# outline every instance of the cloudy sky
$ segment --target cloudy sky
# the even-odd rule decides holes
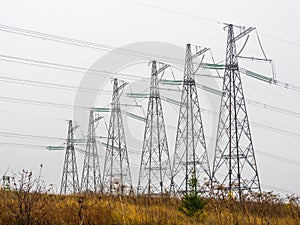
[[[145,59],[137,64],[138,59],[126,61],[130,55],[110,53],[112,49],[125,46],[137,51],[176,58],[184,59],[184,50],[186,43],[210,47],[216,62],[223,62],[225,55],[226,33],[223,29],[225,23],[256,27],[266,56],[275,62],[276,70],[276,79],[300,87],[298,62],[300,47],[300,33],[298,28],[300,2],[295,0],[279,1],[239,1],[235,0],[223,1],[166,1],[125,0],[103,1],[18,1],[12,0],[0,2],[0,90],[0,175],[2,176],[9,166],[8,174],[12,174],[24,169],[32,170],[37,175],[40,164],[43,164],[43,177],[48,185],[52,184],[59,190],[64,155],[63,151],[51,152],[37,146],[63,145],[64,140],[53,140],[48,137],[65,138],[67,128],[66,120],[78,116],[72,107],[73,103],[90,106],[106,107],[110,102],[111,85],[106,73],[105,79],[99,88],[92,83],[87,84],[89,88],[104,90],[90,101],[79,101],[76,88],[47,88],[45,82],[76,87],[84,85],[83,78],[88,75],[81,71],[72,71],[32,64],[12,57],[16,57],[72,66],[117,72],[131,75],[120,78],[131,83],[131,88],[140,91],[148,87],[147,80],[150,74],[150,68]],[[300,139],[300,121],[299,90],[286,89],[257,80],[243,75],[245,97],[253,102],[247,105],[261,182],[264,190],[273,190],[282,194],[300,193],[298,174],[300,163],[299,143]],[[128,146],[132,148],[130,158],[133,169],[133,182],[137,183],[136,174],[142,140],[143,124],[129,119],[124,115],[125,124],[128,135]],[[79,46],[26,36],[7,31],[3,26],[9,26],[92,42],[99,44],[97,48]],[[165,103],[164,114],[168,128],[168,137],[171,157],[174,150],[174,126],[178,109]],[[214,155],[214,117],[203,114],[210,158]],[[240,65],[246,68],[269,77],[273,76],[270,64],[240,60]],[[258,57],[263,57],[255,31],[248,40],[243,55]],[[218,98],[199,90],[200,101],[203,108],[214,110],[218,105]],[[97,129],[100,136],[107,136],[106,126],[109,121],[109,114],[105,114]],[[201,78],[201,82],[221,89],[221,79]],[[127,109],[143,116],[147,100],[139,102],[144,108],[133,108]],[[83,155],[77,152],[79,174],[81,175]],[[176,79],[182,79],[182,73],[179,67],[173,70]],[[81,131],[77,132],[79,136],[87,130],[83,123]],[[99,146],[100,155],[104,156],[104,148]],[[239,49],[244,43],[242,39],[238,45]],[[69,106],[57,106],[58,102]],[[206,59],[211,60],[209,53]],[[148,61],[155,58],[149,56]]]

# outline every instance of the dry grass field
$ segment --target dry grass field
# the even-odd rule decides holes
[[[226,198],[221,195],[217,198],[206,198],[199,197],[196,193],[196,201],[193,197],[188,201],[168,196],[147,196],[149,195],[135,196],[108,195],[88,193],[72,195],[56,195],[50,194],[43,184],[39,177],[33,178],[32,173],[27,171],[22,171],[13,182],[12,190],[0,190],[0,225],[93,225],[99,224],[106,225],[190,225],[194,224],[213,225],[300,225],[300,204],[299,197],[295,196],[287,196],[284,200],[270,192],[261,194],[260,202],[246,201],[241,202]],[[181,210],[187,208],[184,204],[188,206],[189,210]]]
[[[43,225],[48,224],[62,225],[89,224],[117,225],[132,224],[150,225],[154,224],[169,225],[183,225],[202,224],[213,225],[217,224],[222,225],[257,225],[265,225],[269,224],[284,225],[300,225],[300,209],[297,202],[299,199],[291,197],[289,202],[283,202],[276,196],[270,193],[264,194],[264,199],[262,203],[252,202],[245,202],[242,204],[233,200],[208,199],[203,211],[191,217],[186,216],[178,209],[182,201],[167,196],[159,197],[139,196],[112,196],[93,194],[85,194],[64,196],[34,193],[11,191],[1,191],[0,192],[0,225],[16,224],[20,225],[39,224]]]

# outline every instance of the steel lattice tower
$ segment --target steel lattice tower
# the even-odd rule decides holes
[[[76,160],[74,144],[74,129],[72,124],[72,120],[68,120],[68,132],[66,150],[64,164],[63,169],[63,173],[62,177],[61,184],[60,194],[71,194],[79,192],[79,188],[78,173]]]
[[[104,168],[103,183],[104,187],[104,191],[108,193],[117,193],[126,194],[132,191],[132,182],[129,164],[129,161],[126,143],[121,111],[120,104],[120,94],[119,92],[122,86],[118,87],[118,80],[115,78],[114,80],[112,101],[110,121],[109,127],[107,144],[106,149],[106,154]]]
[[[190,191],[189,182],[192,179],[196,179],[198,184],[202,184],[210,180],[210,170],[202,121],[196,85],[195,81],[193,63],[193,58],[209,49],[204,48],[203,51],[197,52],[193,57],[191,49],[191,45],[187,44],[185,63],[184,76],[180,107],[175,146],[174,158],[172,170],[171,188],[171,192],[175,194],[186,193]],[[195,191],[200,191],[195,187]]]
[[[158,73],[162,72],[162,71],[169,66],[167,65],[162,66],[158,72],[156,61],[152,61],[151,81],[150,88],[150,94],[148,104],[147,118],[145,128],[143,147],[140,168],[138,184],[138,193],[145,194],[162,194],[169,190],[170,181],[171,177],[171,169],[169,153],[165,126],[160,95],[158,87]]]
[[[212,184],[215,191],[225,190],[226,195],[238,197],[241,201],[248,194],[261,191],[258,173],[248,119],[240,74],[238,64],[234,32],[232,23],[228,27],[228,35],[226,53],[226,59],[225,72],[223,82],[223,92],[220,109],[218,130],[212,176]]]
[[[96,193],[100,191],[101,191],[101,179],[99,162],[95,132],[95,126],[94,111],[92,110],[90,111],[89,122],[88,135],[83,168],[81,184],[81,190],[82,192],[87,191],[91,191]]]

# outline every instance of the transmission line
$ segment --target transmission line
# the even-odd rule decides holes
[[[35,145],[22,143],[10,142],[0,142],[0,146],[16,147],[34,149],[42,149],[50,151],[57,151],[49,148],[50,147],[52,146],[47,145]],[[295,165],[293,166],[300,166],[300,161],[295,160],[291,159],[281,156],[274,154],[269,153],[261,151],[256,151],[258,154],[268,158],[283,162],[283,163]],[[85,150],[81,150],[77,148],[74,149],[83,154],[85,154]],[[133,166],[139,167],[140,165],[130,162],[130,165],[135,165]],[[99,157],[103,158],[106,156],[100,156],[99,154]],[[64,147],[62,146],[58,146],[62,148]],[[136,153],[131,152],[131,153],[136,154]],[[63,151],[61,150],[59,149],[59,151]]]
[[[66,139],[55,137],[44,136],[36,135],[22,134],[18,133],[2,132],[0,130],[0,136],[9,137],[25,138],[27,139],[44,140],[46,139],[50,140],[65,141]]]
[[[175,58],[173,57],[154,54],[144,52],[136,51],[124,48],[117,48],[113,46],[87,41],[71,38],[70,38],[63,36],[54,35],[31,30],[0,24],[0,31],[31,37],[40,39],[45,40],[63,43],[66,44],[84,47],[101,50],[108,51],[113,51],[117,53],[135,56],[145,59],[150,61],[154,59],[159,59],[163,61],[167,60],[168,62],[183,63],[182,59]]]
[[[139,79],[144,77],[128,74],[123,73],[106,71],[102,70],[92,69],[82,67],[55,63],[44,61],[19,57],[12,56],[6,55],[1,55],[0,53],[0,60],[5,61],[13,62],[16,63],[20,63],[29,65],[33,65],[47,68],[51,68],[81,73],[87,73],[92,74],[99,75],[103,76],[105,74],[116,75],[127,78],[128,79]]]
[[[35,105],[41,106],[58,108],[67,109],[74,109],[74,108],[79,110],[88,111],[92,108],[90,107],[68,104],[56,103],[43,101],[39,101],[24,99],[18,98],[4,97],[0,97],[0,101],[12,102],[17,103]],[[278,128],[263,124],[254,122],[251,122],[251,125],[275,132],[294,137],[299,138],[300,138],[300,134],[296,132],[289,131]],[[217,115],[217,112],[215,112],[208,110],[200,109],[204,112],[208,113],[212,115]],[[101,109],[110,109],[108,108],[98,108]]]
[[[4,97],[0,97],[0,101],[4,101],[18,103],[26,104],[37,105],[51,107],[62,108],[71,109],[75,109],[73,108],[80,110],[90,110],[90,107],[89,107],[74,105],[59,103],[48,102],[44,101],[40,101],[24,99],[20,98]]]
[[[100,92],[100,94],[109,95],[113,94],[112,93],[111,91],[104,90],[100,90],[88,88],[83,88],[75,86],[61,84],[45,82],[35,81],[31,80],[23,79],[12,78],[4,76],[0,76],[0,82],[5,82],[29,85],[40,87],[59,89],[70,91],[77,91],[77,90],[89,92]],[[257,107],[265,108],[266,109],[295,117],[300,117],[300,113],[295,112],[278,107],[274,106],[254,100],[246,99],[246,102]],[[206,91],[211,92],[218,95],[219,95],[223,94],[219,91],[206,86],[197,84],[197,88],[198,87]],[[179,91],[181,90],[160,87],[159,89],[161,90],[174,91]],[[131,97],[133,96],[128,96]]]
[[[70,91],[79,91],[96,93],[100,92],[102,94],[106,94],[104,95],[110,94],[111,96],[112,92],[111,91],[95,89],[90,88],[86,88],[75,86],[62,84],[46,82],[23,79],[13,78],[5,76],[0,76],[0,82],[14,83],[18,84],[35,86],[37,87],[41,87],[57,89],[65,90]]]

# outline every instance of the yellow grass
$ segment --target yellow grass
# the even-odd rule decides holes
[[[23,195],[19,192],[0,190],[0,225],[19,224],[25,225],[34,224],[72,225],[81,224],[90,225],[94,224],[113,225],[135,224],[148,225],[190,225],[195,224],[218,225],[274,225],[300,225],[300,208],[292,201],[289,203],[284,203],[275,197],[270,195],[264,198],[263,203],[251,202],[241,203],[231,200],[209,199],[203,213],[199,217],[190,218],[182,214],[178,209],[180,204],[180,200],[166,196],[165,197],[133,196],[110,196],[94,194],[88,194],[64,196],[43,194],[34,195],[28,193]]]

